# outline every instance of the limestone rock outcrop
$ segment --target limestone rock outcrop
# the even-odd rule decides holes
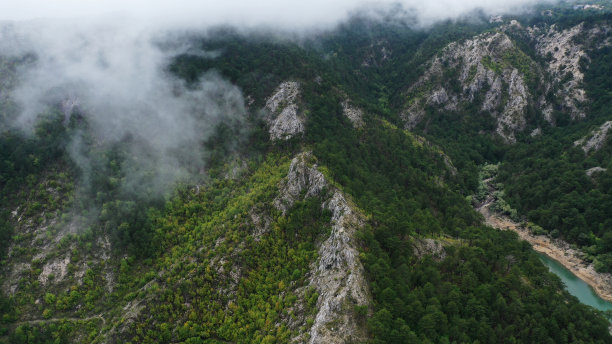
[[[273,95],[266,101],[265,109],[269,111],[269,115],[266,118],[269,128],[270,140],[287,140],[305,131],[305,120],[298,105],[298,101],[300,89],[299,83],[294,81],[287,81],[280,84]]]
[[[344,343],[366,341],[365,327],[360,325],[354,310],[354,306],[369,306],[371,298],[363,267],[360,261],[356,235],[357,230],[365,224],[365,218],[343,193],[330,184],[318,169],[311,153],[301,153],[292,160],[287,178],[279,186],[279,195],[274,202],[275,207],[285,214],[297,200],[312,197],[322,197],[322,208],[331,211],[331,232],[318,248],[319,259],[311,268],[310,286],[314,287],[319,295],[317,302],[317,313],[310,331],[309,343]]]

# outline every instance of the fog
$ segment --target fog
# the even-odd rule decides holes
[[[31,53],[36,57],[34,62],[25,66],[19,71],[17,86],[11,92],[11,97],[19,105],[19,114],[9,126],[22,130],[26,135],[31,133],[40,115],[56,108],[61,111],[67,126],[72,116],[78,114],[85,119],[87,130],[74,131],[68,148],[72,159],[83,173],[83,184],[87,186],[92,162],[83,145],[89,143],[88,149],[101,151],[119,144],[126,155],[122,173],[122,187],[132,192],[161,193],[168,191],[176,180],[186,180],[205,169],[205,153],[201,148],[203,143],[220,123],[239,125],[245,121],[246,112],[241,91],[216,73],[206,73],[197,85],[186,86],[183,82],[167,73],[167,65],[172,57],[189,48],[188,44],[173,44],[173,51],[166,51],[157,44],[165,39],[161,33],[123,20],[89,22],[76,20],[56,21],[36,21],[5,26],[0,39],[0,51],[7,56],[20,56]],[[208,58],[215,58],[219,54],[210,53]]]
[[[246,112],[243,96],[238,88],[214,73],[205,74],[196,87],[188,87],[164,71],[172,57],[191,47],[187,44],[174,44],[172,51],[161,49],[159,43],[171,37],[180,37],[176,32],[204,32],[215,25],[228,24],[245,31],[262,28],[279,34],[331,29],[354,13],[374,15],[383,13],[399,3],[422,26],[443,19],[458,17],[476,9],[492,14],[523,10],[534,4],[534,0],[517,0],[505,1],[483,0],[456,1],[450,0],[427,1],[405,0],[399,2],[348,0],[312,0],[308,1],[270,0],[226,0],[221,2],[186,0],[165,1],[157,0],[54,0],[0,1],[0,54],[7,56],[35,55],[35,63],[19,71],[17,87],[12,90],[11,96],[19,106],[19,114],[11,124],[26,133],[31,132],[39,116],[53,106],[58,104],[67,124],[75,110],[87,121],[88,131],[75,132],[69,147],[71,157],[83,172],[83,180],[86,184],[92,161],[81,146],[86,142],[101,149],[121,144],[130,157],[124,165],[122,186],[136,192],[154,189],[165,192],[178,180],[187,178],[206,169],[202,144],[212,133],[217,124],[227,122],[240,125],[245,122]],[[200,52],[201,56],[220,59],[219,52]]]
[[[39,0],[21,0],[19,1],[7,1],[0,5],[0,20],[23,20],[41,18],[74,18],[111,16],[119,14],[169,27],[180,26],[200,27],[210,25],[226,24],[243,26],[269,26],[287,29],[301,29],[319,26],[329,27],[337,23],[356,11],[388,7],[395,4],[400,4],[406,9],[415,13],[423,23],[460,16],[475,9],[482,9],[485,13],[496,14],[521,10],[528,6],[535,4],[537,0],[439,0],[431,1],[409,0],[390,1],[354,0],[311,0],[307,1],[285,0],[226,0],[222,1],[196,0],[58,0],[51,1]]]

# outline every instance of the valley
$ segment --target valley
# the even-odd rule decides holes
[[[545,235],[534,235],[531,230],[523,224],[515,222],[506,215],[500,214],[490,209],[492,205],[496,200],[494,195],[493,178],[490,178],[483,181],[488,187],[488,191],[484,202],[476,208],[483,216],[487,225],[500,230],[511,230],[518,234],[519,238],[528,242],[532,246],[534,250],[557,262],[591,287],[600,298],[608,302],[607,304],[602,302],[598,309],[603,310],[612,309],[612,275],[608,273],[601,273],[596,271],[592,263],[586,262],[583,257],[584,253],[560,239],[552,239]]]
[[[431,5],[403,0],[394,5],[355,9],[342,16],[315,1],[303,4],[321,9],[310,24],[278,23],[291,17],[292,5],[260,27],[245,19],[276,13],[242,12],[239,22],[208,14],[216,9],[205,3],[205,11],[179,15],[173,21],[131,20],[113,14],[89,20],[60,18],[0,22],[0,343],[102,343],[263,344],[382,343],[448,344],[471,343],[612,343],[607,314],[612,297],[612,8],[610,0],[518,3],[514,10],[457,2],[465,10],[438,9],[440,18],[418,10]],[[308,18],[308,11],[296,11],[293,18]]]

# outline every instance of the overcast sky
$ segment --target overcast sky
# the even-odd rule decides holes
[[[332,25],[345,18],[349,13],[358,9],[387,5],[393,2],[400,2],[407,8],[414,8],[425,22],[433,20],[454,17],[476,8],[481,8],[490,14],[520,9],[538,0],[406,0],[393,1],[377,0],[372,1],[364,0],[206,0],[32,0],[2,0],[0,4],[0,20],[25,20],[45,18],[76,18],[110,16],[119,14],[129,17],[175,25],[206,26],[224,23],[238,25],[254,26],[263,25],[296,28],[310,27],[322,25]]]

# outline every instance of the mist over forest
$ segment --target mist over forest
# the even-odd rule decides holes
[[[451,0],[225,1],[166,0],[130,1],[25,0],[0,3],[0,343],[312,343],[611,343],[612,294],[612,98],[612,3],[608,0],[536,1]],[[588,303],[545,266],[538,253],[548,255],[588,285],[583,291],[599,304]]]

